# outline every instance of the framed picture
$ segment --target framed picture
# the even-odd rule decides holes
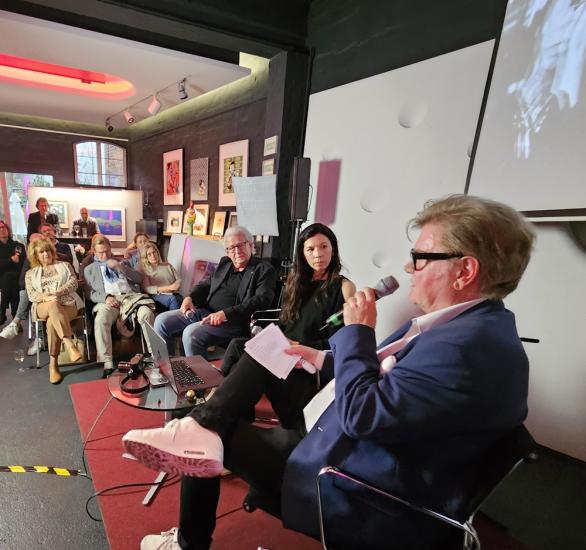
[[[195,204],[194,207],[196,218],[193,225],[193,235],[207,235],[207,229],[209,213],[209,204]],[[189,230],[187,222],[187,216],[184,216],[183,225],[183,233],[189,234]]]
[[[89,216],[95,218],[101,233],[108,237],[112,241],[126,241],[126,231],[125,208],[116,207],[99,206],[95,208],[88,208]]]
[[[264,149],[263,156],[273,155],[276,153],[277,143],[277,135],[264,139]]]
[[[239,141],[221,145],[219,149],[219,191],[218,206],[235,206],[236,202],[235,197],[232,180],[233,177],[243,177],[247,176],[249,140]]]
[[[269,159],[265,160],[262,163],[262,174],[263,176],[268,175],[273,175],[274,173],[274,158]]]
[[[217,211],[214,213],[214,217],[213,224],[211,234],[212,236],[216,236],[223,237],[225,228],[226,217],[227,213],[226,211]]]
[[[183,211],[179,210],[171,210],[167,212],[166,232],[171,233],[181,233],[183,216]]]
[[[163,154],[163,163],[164,205],[183,205],[183,149],[176,150],[167,152]]]
[[[204,281],[209,280],[215,271],[218,264],[210,261],[204,260],[195,260],[194,264],[193,275],[191,286],[192,287]]]
[[[49,211],[57,215],[59,220],[60,226],[62,228],[69,228],[68,209],[68,203],[64,201],[55,201],[51,200],[49,203]]]
[[[229,212],[228,228],[229,227],[233,227],[237,225],[238,225],[238,216],[237,212]]]
[[[190,199],[194,201],[208,201],[208,157],[203,158],[190,160]]]

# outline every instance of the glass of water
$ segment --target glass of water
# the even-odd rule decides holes
[[[24,351],[23,349],[16,349],[14,352],[14,358],[17,363],[22,364],[24,361],[25,356]]]

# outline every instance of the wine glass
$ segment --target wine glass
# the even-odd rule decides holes
[[[75,237],[79,236],[80,226],[76,224],[74,224],[73,228],[73,232]]]

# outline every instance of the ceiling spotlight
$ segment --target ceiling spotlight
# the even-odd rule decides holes
[[[154,95],[147,109],[149,113],[153,116],[157,114],[161,108],[161,103],[156,95]]]
[[[180,100],[184,100],[189,98],[188,94],[186,91],[186,79],[184,79],[178,83],[178,95]]]
[[[111,123],[109,117],[105,122],[105,126],[108,132],[112,132],[114,129],[114,128]]]
[[[124,116],[128,124],[130,124],[134,123],[135,119],[135,118],[130,111],[126,110],[128,111],[124,111]]]

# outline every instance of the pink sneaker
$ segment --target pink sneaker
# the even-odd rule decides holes
[[[170,421],[165,427],[161,428],[129,431],[122,439],[126,451],[149,468],[159,471],[193,477],[217,477],[223,472],[223,445],[219,435],[201,426],[191,416]]]

